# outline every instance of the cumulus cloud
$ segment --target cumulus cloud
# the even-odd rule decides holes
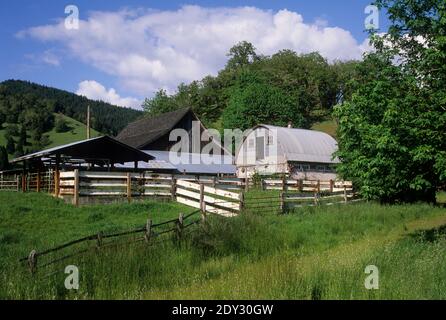
[[[330,27],[318,20],[313,23],[306,23],[301,15],[296,12],[285,10],[275,11],[258,9],[254,7],[220,8],[206,8],[198,6],[184,6],[176,10],[159,11],[150,9],[124,10],[113,12],[91,12],[86,20],[81,20],[79,30],[69,30],[64,27],[64,20],[53,24],[35,27],[19,32],[18,37],[30,37],[47,42],[59,42],[73,55],[82,61],[118,79],[120,86],[137,95],[146,96],[161,88],[171,91],[181,82],[189,82],[217,72],[225,63],[227,59],[226,54],[233,45],[244,40],[252,42],[261,54],[272,54],[282,49],[291,49],[299,53],[318,51],[329,60],[339,59],[344,60],[361,58],[365,45],[357,42],[349,31],[336,27]]]
[[[110,103],[114,105],[136,108],[141,107],[141,101],[135,98],[129,97],[121,97],[113,88],[107,89],[101,84],[93,80],[86,80],[79,83],[78,88],[76,94],[81,95],[93,100],[98,100]]]

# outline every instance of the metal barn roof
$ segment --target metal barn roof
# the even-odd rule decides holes
[[[207,154],[189,153],[182,153],[181,157],[187,159],[189,163],[179,163],[181,164],[171,163],[170,156],[175,154],[175,152],[150,150],[142,151],[153,157],[158,161],[162,161],[170,165],[173,165],[180,173],[184,172],[194,174],[236,174],[236,167],[233,163],[233,156],[226,156],[216,155],[212,156]],[[213,161],[218,163],[212,163]]]
[[[80,141],[40,151],[17,158],[11,161],[13,163],[29,160],[37,160],[45,158],[49,159],[54,157],[61,156],[73,159],[83,159],[87,161],[107,160],[116,163],[122,163],[132,161],[148,161],[154,158],[153,157],[139,150],[118,141],[108,136],[102,136],[100,137]]]
[[[331,163],[333,164],[341,162],[337,158],[333,159],[333,155],[337,150],[337,143],[335,139],[328,134],[318,131],[292,128],[280,127],[268,125],[260,125],[254,129],[263,128],[276,132],[278,144],[282,151],[285,158],[289,161],[324,163]]]

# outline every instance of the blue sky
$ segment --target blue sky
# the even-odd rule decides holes
[[[118,1],[95,0],[91,1],[17,0],[9,2],[0,1],[0,35],[2,46],[0,53],[0,80],[13,79],[27,80],[63,89],[121,105],[137,107],[143,98],[152,95],[160,87],[172,92],[179,83],[198,79],[208,74],[214,74],[225,64],[227,51],[236,41],[247,40],[253,42],[260,53],[271,54],[281,49],[292,49],[299,52],[319,51],[330,60],[359,58],[366,47],[365,16],[364,10],[371,1],[358,0],[262,1],[143,1],[136,0]],[[80,26],[78,30],[68,30],[64,27],[65,7],[71,4],[79,9]],[[380,17],[380,30],[385,31],[387,22],[381,12]]]

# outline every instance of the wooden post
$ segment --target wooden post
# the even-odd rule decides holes
[[[319,205],[319,201],[318,197],[319,193],[315,192],[314,195],[314,203],[315,205]]]
[[[344,181],[344,202],[347,203],[348,201],[347,193],[347,189]]]
[[[261,183],[262,191],[265,191],[266,189],[265,184],[265,180],[263,179],[261,179]]]
[[[149,244],[152,234],[152,220],[150,219],[148,219],[146,224],[146,228],[144,238],[147,244],[148,242]]]
[[[102,232],[100,232],[97,234],[97,238],[96,245],[97,249],[98,249],[102,246],[103,236]]]
[[[26,178],[26,173],[23,173],[22,176],[22,192],[26,192],[26,180],[27,176]]]
[[[245,192],[248,192],[249,190],[249,178],[247,177],[246,176],[244,180],[245,186]]]
[[[299,184],[298,189],[299,187],[299,192],[303,192],[303,180],[301,179],[299,179]]]
[[[244,208],[245,204],[244,198],[244,194],[242,191],[239,195],[239,209],[241,212]]]
[[[281,192],[280,195],[280,213],[284,214],[285,212],[285,192]]]
[[[215,176],[214,175],[212,185],[215,189],[216,188],[218,181],[217,182],[217,177]]]
[[[41,181],[41,174],[39,169],[37,172],[36,192],[40,193]]]
[[[16,175],[16,180],[17,188],[17,192],[21,191],[20,190],[20,179],[18,175]]]
[[[317,183],[317,192],[320,193],[321,187],[320,180],[318,180]]]
[[[37,270],[37,254],[36,250],[32,250],[29,255],[28,258],[28,263],[31,273],[34,274]]]
[[[334,187],[334,182],[331,178],[330,183],[330,193],[333,193]]]
[[[172,178],[171,182],[172,180],[171,189],[171,197],[172,201],[175,201],[176,199],[177,181],[177,179],[173,176],[175,175],[172,175]]]
[[[54,172],[54,193],[56,197],[58,197],[60,192],[60,174],[58,169],[56,168]]]
[[[179,214],[179,219],[177,220],[176,227],[176,235],[177,241],[180,241],[182,237],[183,230],[184,224],[184,214],[182,213]]]
[[[80,170],[76,169],[74,171],[74,181],[73,198],[73,205],[78,206],[79,206],[79,171]]]
[[[131,173],[127,173],[127,198],[129,203],[130,203],[132,199],[131,200],[132,195],[131,184]]]
[[[87,125],[87,140],[90,139],[91,135],[90,134],[90,125],[91,127],[90,120],[91,117],[90,112],[90,105],[88,105],[87,108],[87,116],[86,123],[87,121],[86,127]]]
[[[286,176],[284,174],[282,177],[282,191],[285,192],[286,192],[287,186]]]
[[[201,216],[202,222],[205,222],[206,220],[206,203],[203,202],[201,209]]]
[[[200,206],[202,213],[204,210],[204,203],[205,205],[204,198],[204,185],[202,184],[200,184]]]

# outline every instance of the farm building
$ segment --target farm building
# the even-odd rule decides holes
[[[201,148],[210,142],[211,138],[204,126],[190,108],[186,108],[152,117],[145,117],[130,124],[119,133],[116,139],[121,142],[138,149],[145,150],[170,151],[177,142],[169,139],[171,132],[177,129],[182,129],[188,132],[189,138],[189,151],[192,153],[200,153]],[[219,148],[220,154],[229,154],[226,150],[220,146],[219,142],[215,142]],[[194,139],[200,139],[199,143],[195,146],[193,145]],[[193,150],[196,146],[200,150]],[[210,141],[201,141],[201,138]]]
[[[237,177],[242,178],[250,177],[255,173],[268,175],[273,174],[286,174],[295,179],[322,180],[332,180],[336,179],[336,174],[334,169],[339,160],[332,157],[337,148],[337,141],[326,133],[310,130],[298,129],[272,126],[268,125],[259,125],[251,130],[251,131],[245,138],[238,150],[235,160],[237,168]]]
[[[212,140],[207,130],[190,108],[186,108],[177,111],[166,113],[153,117],[147,117],[136,121],[130,124],[119,133],[116,139],[121,142],[138,149],[156,158],[148,163],[140,163],[140,168],[151,168],[156,165],[158,169],[166,168],[167,170],[174,169],[176,173],[197,175],[201,174],[208,175],[236,175],[236,168],[233,164],[233,158],[231,154],[221,146],[219,142]],[[182,151],[178,157],[182,162],[174,161],[173,158],[177,158],[176,154],[170,150],[178,141],[170,141],[170,133],[177,129],[182,129],[186,131],[188,135],[189,152]],[[201,153],[202,148],[209,144],[214,144],[212,150],[215,152],[212,155]],[[120,167],[131,167],[133,163],[127,163]],[[193,140],[199,139],[198,142]]]

